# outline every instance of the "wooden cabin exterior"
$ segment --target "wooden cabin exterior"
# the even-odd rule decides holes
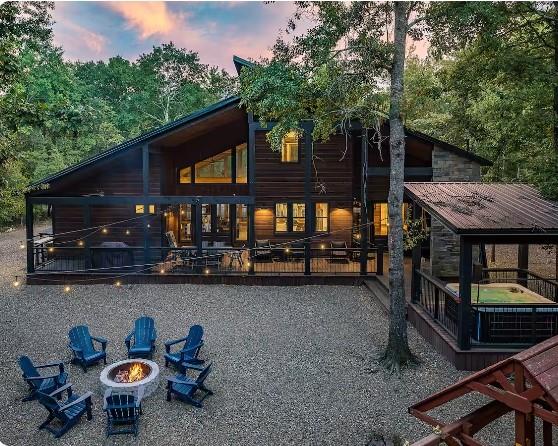
[[[358,122],[352,123],[346,134],[335,134],[326,142],[311,142],[312,120],[301,122],[304,133],[300,138],[287,136],[280,151],[273,151],[265,138],[273,123],[264,128],[240,106],[239,97],[231,97],[207,108],[130,140],[41,181],[26,195],[27,215],[28,275],[76,272],[87,274],[103,269],[109,272],[123,264],[95,258],[105,255],[104,251],[128,251],[136,268],[165,262],[171,254],[185,259],[210,256],[212,250],[249,250],[241,265],[228,271],[257,275],[257,247],[265,240],[274,250],[272,262],[293,260],[293,256],[279,255],[278,250],[287,250],[290,244],[303,240],[303,248],[297,266],[278,271],[283,275],[296,274],[312,275],[316,259],[321,258],[319,269],[328,264],[326,255],[312,255],[312,250],[329,250],[332,242],[345,242],[349,260],[357,266],[342,270],[350,275],[381,273],[381,258],[369,254],[384,244],[387,233],[387,198],[389,186],[389,148],[387,138],[380,148],[370,144]],[[419,133],[408,131],[406,145],[406,181],[428,181],[448,177],[458,179],[478,179],[481,165],[487,165],[488,161],[458,148]],[[52,239],[37,245],[33,227],[33,209],[35,205],[48,205],[52,216]],[[204,274],[198,264],[191,272]],[[272,268],[264,267],[260,273],[273,273]],[[342,271],[336,266],[322,273]],[[390,135],[385,124],[381,133]],[[169,243],[169,231],[176,244]]]

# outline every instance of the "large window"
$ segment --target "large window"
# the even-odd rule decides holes
[[[281,152],[281,162],[286,163],[297,163],[299,160],[299,140],[297,132],[292,131],[285,135],[282,141]]]
[[[374,203],[373,213],[374,223],[374,234],[377,236],[387,236],[389,231],[388,208],[388,203]],[[403,203],[402,209],[403,225],[404,229],[407,229],[406,219],[407,221],[408,203]]]
[[[186,167],[179,170],[179,183],[182,184],[188,184],[192,182],[192,168],[190,167]]]
[[[199,162],[195,164],[195,183],[232,183],[232,150],[228,150],[213,157]]]
[[[248,206],[244,204],[236,204],[236,230],[235,239],[238,241],[246,241],[248,238]]]
[[[135,213],[138,214],[144,214],[144,212],[145,206],[142,204],[137,204],[139,205],[135,205]],[[155,214],[155,205],[151,204],[148,206],[149,214]]]
[[[315,232],[328,232],[329,228],[329,208],[328,203],[315,203]]]
[[[202,232],[207,233],[208,233],[212,232],[211,211],[211,205],[209,204],[202,204],[202,217],[201,215],[202,223]]]
[[[229,204],[216,204],[216,216],[217,220],[216,224],[217,224],[216,232],[224,233],[229,232],[230,228]]]
[[[305,232],[305,203],[276,203],[275,208],[275,232],[279,233],[284,232]]]
[[[248,169],[247,154],[248,156],[247,146],[248,145],[245,143],[236,147],[236,183],[247,183],[248,181],[247,175]]]
[[[193,240],[192,225],[192,204],[181,204],[179,208],[179,227],[180,231],[179,234],[179,238],[180,242],[190,242]]]

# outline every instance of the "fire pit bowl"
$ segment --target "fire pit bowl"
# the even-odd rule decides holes
[[[136,358],[138,359],[130,359],[117,362],[105,367],[101,373],[100,378],[103,392],[110,388],[121,393],[126,392],[132,393],[136,391],[140,385],[144,387],[144,397],[147,397],[155,391],[158,385],[159,379],[159,366],[154,362],[149,360]]]

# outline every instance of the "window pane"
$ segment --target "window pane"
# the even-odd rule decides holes
[[[289,132],[283,139],[282,143],[281,152],[281,161],[286,163],[291,162],[298,162],[299,143],[298,134],[297,132]]]
[[[316,203],[316,215],[315,213],[316,219],[315,228],[316,232],[328,232],[328,203]]]
[[[247,240],[248,228],[248,210],[247,205],[243,204],[236,204],[236,233],[235,237],[237,241],[243,241]]]
[[[144,212],[144,205],[140,205],[135,205],[135,210],[136,214],[143,214]],[[148,207],[150,215],[155,213],[155,205],[151,204]]]
[[[191,167],[186,167],[179,170],[179,183],[182,184],[187,184],[191,183]]]
[[[229,204],[216,204],[217,220],[217,232],[229,232],[230,228]]]
[[[202,232],[211,232],[211,205],[207,204],[202,204]]]
[[[276,203],[275,210],[275,232],[288,232],[287,221],[288,211],[288,207],[287,203]]]
[[[206,160],[196,163],[195,168],[195,183],[232,183],[231,167],[232,153],[231,149],[226,151]]]
[[[389,231],[388,208],[388,203],[374,203],[374,231],[375,235],[387,236]],[[402,211],[403,227],[406,231],[408,225],[406,224],[407,214],[409,210],[409,206],[408,203],[403,203],[402,207]]]
[[[295,232],[303,232],[305,229],[305,203],[293,203],[293,225],[292,230]]]
[[[245,143],[236,147],[236,183],[247,183],[247,144]]]
[[[192,242],[192,205],[188,204],[183,204],[178,208],[180,208],[179,215],[180,213],[179,222],[179,229],[180,227],[179,240],[182,242]]]

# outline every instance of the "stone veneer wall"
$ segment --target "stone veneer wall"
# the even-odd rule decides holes
[[[459,238],[446,228],[439,221],[432,217],[431,225],[430,250],[431,273],[435,276],[442,277],[457,277],[459,272]],[[480,170],[480,166],[477,162],[469,160],[442,148],[435,146],[432,153],[432,162],[433,174],[432,181],[480,181],[481,177]]]

